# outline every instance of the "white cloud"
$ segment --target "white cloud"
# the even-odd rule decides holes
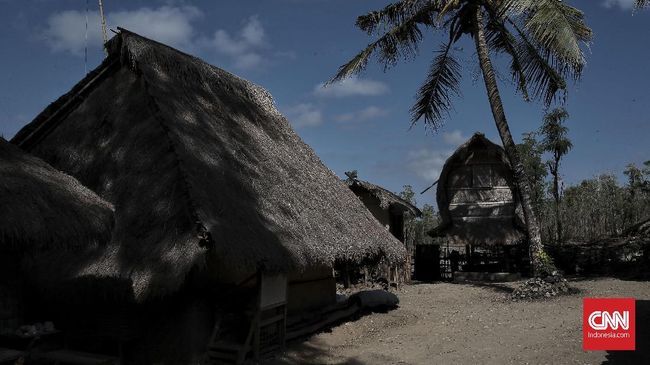
[[[47,40],[52,50],[57,51],[67,51],[78,55],[82,54],[86,43],[85,20],[85,14],[77,11],[71,10],[53,14],[48,18],[47,27],[43,33],[43,37]],[[89,45],[101,45],[101,33],[99,27],[100,22],[98,14],[89,14],[88,21],[88,32],[87,36]]]
[[[451,154],[453,152],[447,151],[439,151],[422,148],[421,149],[410,151],[407,156],[407,161],[406,165],[409,170],[418,176],[428,181],[433,182],[438,179],[443,166],[446,160]]]
[[[107,14],[107,22],[130,30],[139,34],[156,40],[156,41],[176,47],[187,48],[191,46],[192,41],[194,34],[193,21],[202,17],[202,12],[197,8],[192,6],[176,7],[164,6],[157,9],[143,8],[133,11],[123,11]]]
[[[302,103],[289,108],[285,109],[285,113],[288,119],[295,128],[310,127],[314,127],[322,124],[323,120],[323,116],[321,111],[313,105],[309,103]]]
[[[460,130],[455,130],[451,132],[444,132],[443,135],[443,139],[445,143],[450,145],[455,146],[459,145],[465,142],[468,138],[469,137],[464,136]]]
[[[388,110],[375,106],[369,106],[365,108],[354,112],[339,114],[333,118],[338,122],[360,122],[364,121],[383,117],[388,115]]]
[[[618,7],[625,10],[630,10],[634,7],[635,1],[636,0],[604,0],[602,4],[606,7],[609,8]]]
[[[204,16],[198,8],[191,6],[175,7],[163,6],[155,9],[145,7],[131,11],[110,12],[106,15],[108,28],[122,27],[142,35],[172,46],[186,49],[191,48],[194,35],[193,21]],[[46,28],[42,34],[54,51],[65,51],[81,55],[86,44],[86,13],[74,10],[68,10],[52,14],[48,19]],[[102,41],[99,15],[95,12],[89,12],[88,17],[88,46],[100,46]]]
[[[244,20],[240,29],[233,32],[222,29],[216,30],[211,36],[197,32],[195,22],[205,16],[201,10],[193,6],[172,6],[166,5],[158,8],[145,7],[135,10],[111,12],[107,13],[107,26],[114,29],[119,26],[160,42],[192,53],[203,52],[225,55],[236,69],[253,69],[263,64],[267,55],[272,55],[268,42],[266,32],[258,17],[254,15]],[[42,35],[53,51],[70,52],[77,55],[82,55],[86,44],[86,13],[74,10],[68,10],[54,13],[48,18],[46,27]],[[99,15],[96,11],[88,13],[88,24],[87,43],[89,47],[99,47],[102,43],[100,20]],[[294,55],[291,51],[282,53],[278,57],[288,54]]]
[[[260,51],[267,47],[267,44],[265,31],[257,16],[252,16],[245,21],[243,28],[234,36],[225,30],[221,29],[217,30],[211,39],[203,40],[200,42],[209,46],[219,53],[229,56],[237,68],[244,69],[252,69],[262,64],[263,58]]]
[[[327,86],[323,83],[318,84],[314,89],[314,94],[323,97],[337,97],[360,96],[373,96],[385,94],[389,92],[389,86],[382,82],[366,79],[360,79],[356,77],[352,77]]]

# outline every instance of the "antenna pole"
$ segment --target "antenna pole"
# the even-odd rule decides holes
[[[103,2],[102,0],[99,0],[99,9],[100,13],[102,30],[103,42],[103,46],[106,56],[108,56],[108,52],[105,47],[106,44],[108,40],[107,36],[106,23],[105,17],[104,13]]]

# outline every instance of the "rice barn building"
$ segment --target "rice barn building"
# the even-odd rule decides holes
[[[44,261],[35,271],[40,275],[67,279],[77,293],[82,288],[84,302],[71,304],[70,330],[85,334],[79,346],[91,347],[111,343],[98,350],[118,353],[125,363],[194,363],[206,355],[228,357],[241,361],[247,355],[281,347],[289,328],[287,321],[337,305],[334,269],[337,265],[373,263],[383,259],[397,265],[404,261],[405,251],[401,243],[382,227],[347,187],[320,160],[296,134],[285,117],[278,112],[269,93],[260,87],[172,48],[123,29],[107,43],[108,57],[65,95],[56,100],[15,136],[12,142],[70,174],[115,206],[115,226],[111,241],[102,252],[69,257],[64,268],[59,260]],[[91,317],[94,328],[87,328]]]
[[[14,336],[19,327],[27,323],[42,320],[37,313],[30,311],[29,298],[34,287],[43,283],[30,281],[29,267],[33,261],[42,256],[57,258],[66,257],[66,253],[71,253],[89,250],[106,245],[110,241],[113,224],[113,206],[99,197],[72,177],[57,170],[38,158],[29,155],[0,137],[0,341],[4,340],[4,335]],[[20,354],[16,351],[0,349],[0,358],[4,355]],[[0,348],[5,344],[0,342]]]
[[[437,186],[436,198],[441,220],[440,224],[429,233],[438,244],[419,247],[416,253],[416,276],[423,280],[450,279],[461,280],[466,279],[499,280],[517,277],[518,273],[526,273],[528,269],[528,247],[518,191],[514,182],[512,168],[503,148],[487,139],[482,133],[476,133],[450,156],[443,166]]]

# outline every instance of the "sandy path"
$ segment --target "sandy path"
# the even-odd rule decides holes
[[[387,313],[376,313],[335,327],[330,332],[318,334],[303,342],[291,344],[286,354],[276,364],[515,364],[617,364],[650,363],[650,337],[643,335],[645,349],[634,354],[626,353],[586,352],[582,350],[581,318],[583,297],[633,297],[650,301],[650,282],[623,281],[607,278],[603,279],[572,282],[572,286],[580,290],[579,294],[557,298],[543,302],[512,302],[507,299],[508,286],[482,286],[445,283],[408,285],[398,294],[401,301],[399,308]],[[650,305],[646,305],[642,315],[636,321],[650,322]],[[640,356],[647,356],[642,363]]]

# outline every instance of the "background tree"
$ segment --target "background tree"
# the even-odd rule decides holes
[[[409,214],[405,215],[405,245],[411,254],[417,244],[426,244],[431,243],[432,237],[428,236],[428,232],[437,226],[439,221],[438,217],[432,205],[428,204],[424,204],[421,210],[422,215],[419,219]],[[403,191],[399,193],[399,196],[414,205],[416,205],[415,193],[413,190],[411,185],[404,185]]]
[[[629,164],[624,172],[628,179],[626,188],[625,223],[631,225],[642,219],[650,218],[650,161],[645,161],[642,169],[633,164]]]
[[[542,157],[544,150],[540,143],[537,141],[535,132],[530,132],[522,134],[522,143],[518,144],[517,148],[522,160],[522,164],[529,183],[531,187],[531,200],[533,205],[533,209],[538,217],[542,215],[545,202],[546,180],[548,173],[546,164],[543,162]]]
[[[543,275],[553,267],[544,254],[539,224],[532,208],[530,188],[526,180],[525,172],[507,122],[490,54],[500,54],[509,57],[511,75],[524,99],[539,98],[549,105],[559,92],[566,89],[566,78],[578,79],[585,63],[580,43],[590,41],[593,32],[584,22],[583,12],[561,1],[553,0],[403,0],[359,17],[356,24],[361,30],[378,38],[340,68],[330,83],[346,78],[363,70],[374,54],[386,68],[396,64],[399,59],[416,56],[425,29],[447,36],[431,64],[426,80],[417,93],[415,105],[411,109],[413,124],[422,119],[424,123],[435,130],[441,125],[443,118],[451,108],[451,96],[458,94],[461,66],[454,56],[454,44],[465,38],[473,40],[495,123],[505,150],[514,170],[515,180],[519,189],[530,245],[530,255],[534,275]]]
[[[416,206],[415,191],[414,193],[413,189],[411,185],[404,185],[403,188],[402,192],[399,193],[400,198],[401,198],[413,205]]]
[[[637,9],[641,9],[645,7],[650,7],[650,0],[635,0],[635,6]]]
[[[563,108],[556,108],[545,115],[542,127],[540,132],[543,137],[542,144],[543,149],[552,155],[552,160],[547,162],[551,174],[553,178],[552,187],[552,193],[555,205],[555,238],[556,242],[561,242],[562,238],[562,225],[560,215],[560,206],[561,194],[559,186],[559,182],[560,176],[559,171],[561,159],[567,154],[572,147],[572,144],[568,137],[568,128],[562,124],[569,116],[568,112]]]

